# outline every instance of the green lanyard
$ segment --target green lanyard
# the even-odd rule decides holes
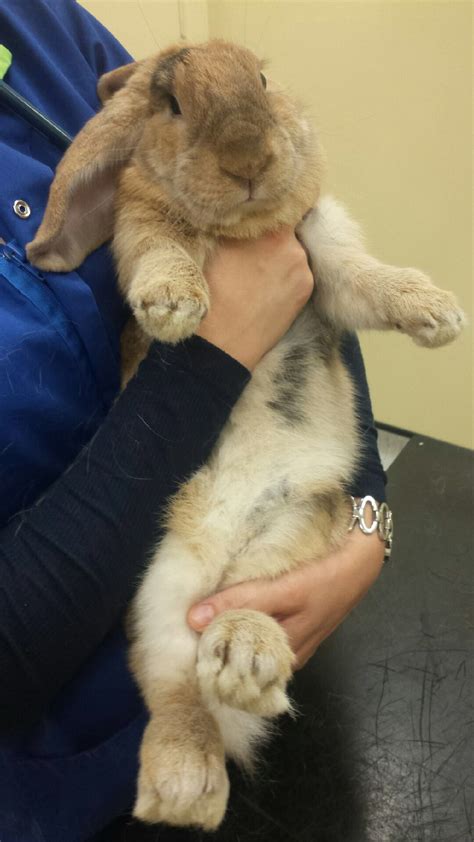
[[[0,44],[0,103],[24,119],[31,125],[64,150],[69,146],[73,138],[55,123],[43,114],[30,102],[12,89],[3,79],[12,62],[12,53],[4,46]]]

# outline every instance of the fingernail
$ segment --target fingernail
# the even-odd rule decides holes
[[[202,604],[191,609],[189,617],[190,617],[191,622],[199,626],[207,625],[213,618],[215,614],[215,611],[212,605],[208,604]]]

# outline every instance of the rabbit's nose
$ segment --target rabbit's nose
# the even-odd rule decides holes
[[[247,186],[249,182],[262,175],[272,162],[273,158],[273,154],[269,154],[261,158],[249,156],[244,159],[240,158],[233,160],[227,160],[221,163],[221,172],[241,181],[243,186]]]

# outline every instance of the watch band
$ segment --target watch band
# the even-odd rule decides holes
[[[352,513],[350,526],[348,531],[352,531],[357,521],[362,532],[368,535],[377,532],[380,538],[385,544],[384,562],[386,562],[390,559],[393,540],[393,514],[385,502],[379,504],[371,495],[367,495],[362,498],[356,498],[351,495],[352,507]],[[372,522],[366,520],[366,511],[368,505],[373,515]]]

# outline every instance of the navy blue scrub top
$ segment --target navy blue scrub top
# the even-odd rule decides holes
[[[33,238],[43,215],[51,179],[63,151],[23,120],[2,107],[0,111],[0,155],[1,177],[0,238],[14,246],[1,252],[0,270],[5,281],[0,287],[2,326],[0,337],[0,397],[1,403],[0,526],[12,514],[31,503],[68,465],[102,420],[118,388],[118,343],[125,313],[114,280],[112,264],[105,246],[90,256],[81,267],[80,274],[43,274],[24,264],[22,246]],[[72,0],[19,0],[15,3],[0,0],[0,39],[13,52],[13,63],[4,80],[73,136],[98,108],[96,85],[99,74],[131,60],[128,54]],[[28,218],[18,217],[13,208],[17,198],[26,201],[32,211]]]
[[[126,314],[116,288],[112,263],[105,247],[88,257],[78,272],[66,274],[41,273],[25,263],[23,246],[32,239],[42,218],[53,173],[62,153],[57,146],[17,115],[0,106],[0,237],[8,244],[0,249],[0,528],[12,514],[30,505],[67,467],[103,420],[119,386],[119,338]],[[139,743],[146,716],[125,664],[123,633],[119,629],[106,640],[87,667],[62,692],[45,719],[30,732],[0,745],[0,842],[82,842],[129,805],[133,796]],[[13,63],[4,80],[73,137],[99,107],[96,91],[98,75],[130,61],[130,56],[99,23],[73,0],[0,0],[0,41],[13,53]],[[17,198],[26,202],[32,211],[28,219],[17,215],[13,209]]]

